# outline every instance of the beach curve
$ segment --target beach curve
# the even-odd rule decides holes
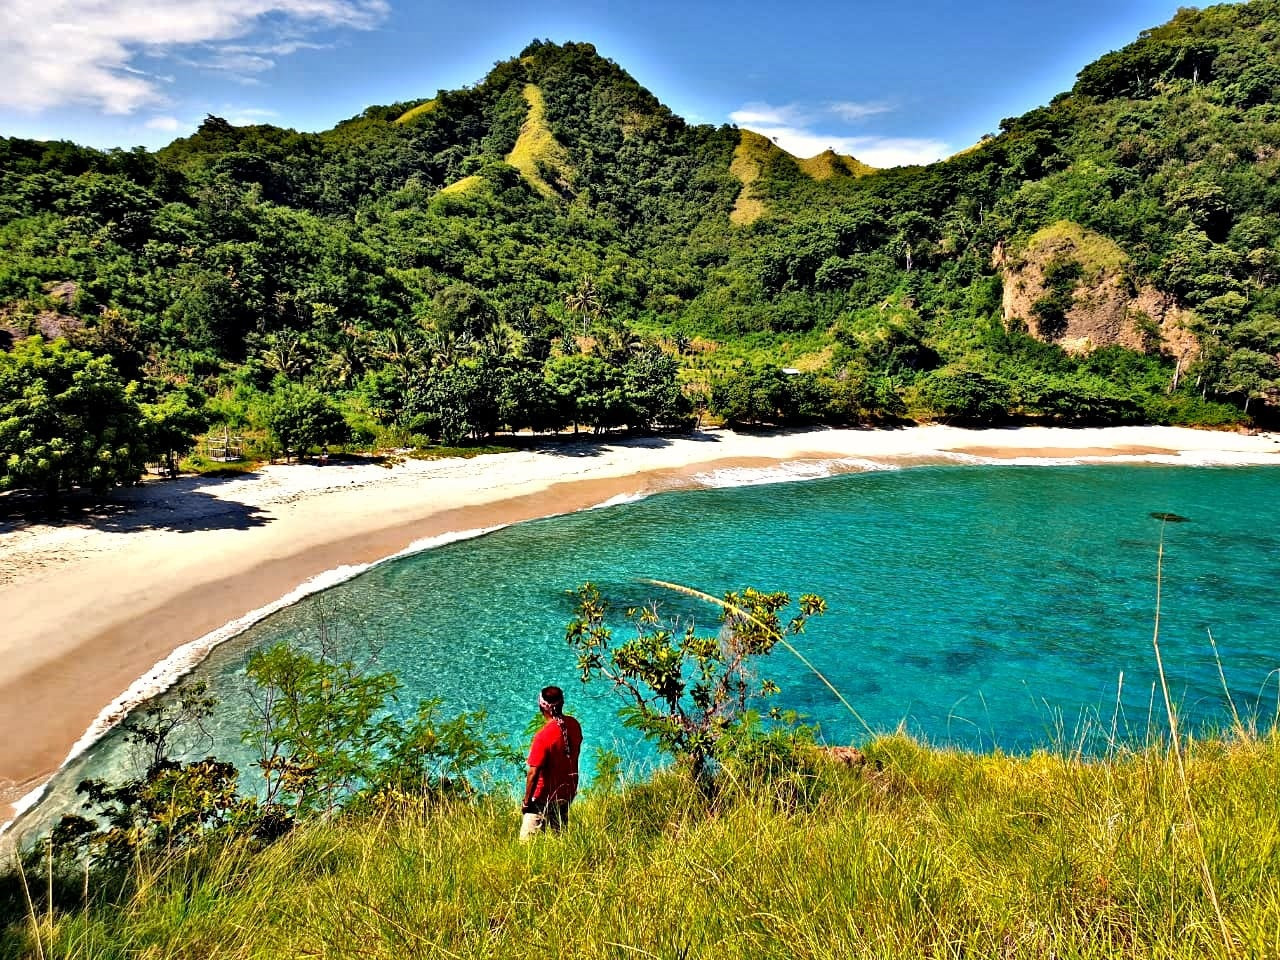
[[[116,522],[0,528],[0,609],[7,611],[0,651],[0,804],[31,804],[53,772],[108,730],[132,705],[164,689],[217,645],[278,608],[397,555],[506,524],[619,502],[665,489],[810,478],[827,473],[933,461],[1052,464],[1106,461],[1236,465],[1280,463],[1280,443],[1272,437],[1165,427],[962,429],[942,425],[892,430],[816,430],[759,434],[707,431],[687,437],[587,441],[464,460],[406,461],[388,469],[373,463],[269,466],[242,480],[160,482],[121,492]]]

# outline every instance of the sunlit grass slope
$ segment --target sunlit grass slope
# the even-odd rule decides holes
[[[730,173],[741,182],[742,186],[730,216],[731,223],[741,226],[749,225],[769,211],[755,186],[768,166],[782,158],[791,162],[805,175],[816,180],[828,180],[840,177],[860,177],[873,173],[877,170],[851,156],[839,154],[829,149],[809,159],[796,158],[764,136],[751,130],[743,129],[730,166]]]
[[[771,158],[771,154],[784,152],[767,138],[755,132],[743,129],[741,133],[739,143],[734,152],[729,171],[743,184],[730,215],[731,222],[737,225],[748,225],[766,213],[765,202],[756,196],[754,185],[760,178],[762,170]]]
[[[457,181],[442,188],[439,192],[444,195],[455,194],[463,194],[480,187],[484,186],[486,182],[483,177],[476,175],[469,175]]]
[[[876,168],[862,162],[852,156],[839,154],[829,149],[813,157],[806,159],[798,159],[797,164],[804,173],[816,180],[826,180],[843,176],[861,177],[876,172]]]
[[[1028,239],[1026,251],[1028,256],[1044,259],[1056,254],[1068,256],[1082,266],[1086,276],[1092,277],[1123,270],[1129,262],[1129,257],[1114,240],[1071,221],[1058,221],[1037,231]]]
[[[539,87],[528,83],[523,89],[523,95],[528,105],[528,113],[521,127],[516,143],[506,159],[508,163],[517,168],[531,185],[545,196],[556,196],[567,190],[572,178],[572,167],[566,150],[555,138],[547,123],[544,97]],[[545,178],[548,172],[555,181],[554,185]]]
[[[424,102],[406,111],[397,118],[394,122],[402,125],[416,118],[429,114],[437,108],[438,104],[436,100],[432,99]]]
[[[1280,819],[1277,814],[1280,742],[1275,737],[1194,743],[1187,756],[1188,797],[1170,754],[1159,747],[1096,762],[1043,753],[1024,758],[930,750],[900,736],[873,742],[862,769],[821,762],[798,774],[702,800],[676,773],[614,793],[596,792],[578,802],[568,834],[520,845],[513,801],[427,810],[412,802],[387,813],[306,827],[257,855],[232,846],[203,858],[145,870],[137,892],[117,899],[107,890],[89,912],[57,919],[43,933],[44,955],[62,957],[523,957],[910,958],[929,957],[1180,958],[1280,956]],[[34,952],[33,923],[7,941]]]

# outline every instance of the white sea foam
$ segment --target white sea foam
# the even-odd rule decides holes
[[[307,579],[285,595],[232,621],[178,648],[158,663],[101,711],[68,753],[55,775],[105,736],[135,708],[169,689],[207,658],[216,647],[240,634],[268,616],[317,593],[347,581],[377,565],[455,542],[476,538],[503,528],[506,524],[447,533],[415,541],[395,554],[369,563],[338,566]],[[0,825],[1,836],[23,815],[41,800],[50,781],[46,781],[13,804],[13,818]]]
[[[896,471],[904,468],[901,463],[853,457],[846,457],[835,462],[845,469],[841,472],[871,472]]]
[[[1166,453],[1091,455],[1048,457],[1025,456],[997,457],[977,455],[959,451],[939,451],[939,456],[956,463],[990,466],[1041,466],[1045,467],[1106,464],[1145,464],[1178,466],[1227,467],[1276,465],[1275,454],[1228,451],[1190,450]]]
[[[900,469],[897,465],[885,462],[851,457],[835,459],[788,461],[764,467],[744,467],[724,468],[695,475],[693,480],[704,487],[715,488],[726,488],[803,481],[824,478],[840,473],[893,470]]]
[[[18,820],[25,812],[35,806],[42,797],[48,783],[42,784],[11,804],[13,816],[10,820],[0,824],[0,837],[2,837],[12,824]]]
[[[647,498],[651,494],[643,492],[632,492],[619,494],[606,500],[592,506],[587,509],[597,509],[639,502]]]

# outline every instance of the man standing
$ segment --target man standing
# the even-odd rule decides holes
[[[578,781],[578,765],[582,740],[581,727],[575,718],[564,716],[564,693],[558,686],[548,686],[541,691],[539,707],[546,721],[531,742],[522,807],[523,820],[520,836],[523,841],[549,827],[554,832],[558,832],[568,823],[568,808],[576,793]]]

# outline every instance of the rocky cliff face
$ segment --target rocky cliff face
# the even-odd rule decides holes
[[[1145,352],[1160,350],[1186,364],[1199,353],[1199,343],[1189,327],[1195,315],[1178,305],[1173,297],[1148,285],[1137,286],[1129,276],[1127,255],[1110,239],[1066,221],[1044,228],[1032,236],[1025,249],[1014,253],[998,246],[993,258],[1003,277],[1003,315],[1006,326],[1023,325],[1032,336],[1078,354],[1114,344]]]

